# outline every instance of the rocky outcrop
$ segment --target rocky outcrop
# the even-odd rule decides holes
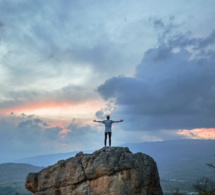
[[[131,153],[128,148],[116,147],[105,147],[91,154],[84,154],[81,152],[74,157],[64,160],[59,161],[57,164],[46,168],[37,173],[29,173],[26,179],[25,187],[36,195],[163,195],[162,190],[160,185],[159,176],[156,163],[150,156],[142,153]]]

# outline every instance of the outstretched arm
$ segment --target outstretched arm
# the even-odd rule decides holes
[[[102,122],[102,121],[93,120],[93,122],[103,123]]]
[[[123,122],[123,120],[119,120],[117,121],[112,121],[115,123]]]

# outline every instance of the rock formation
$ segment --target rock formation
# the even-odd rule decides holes
[[[142,153],[131,153],[128,148],[116,147],[105,147],[91,154],[84,154],[81,152],[74,157],[60,161],[54,165],[46,168],[37,173],[29,173],[26,179],[25,187],[36,195],[163,195],[162,190],[160,185],[159,176],[156,163],[150,156]]]

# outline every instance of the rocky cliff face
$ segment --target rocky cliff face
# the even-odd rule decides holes
[[[163,195],[160,183],[156,163],[151,157],[145,154],[139,153],[134,154],[130,152],[128,148],[116,147],[105,147],[91,154],[78,153],[75,157],[60,161],[56,164],[42,170],[38,173],[29,173],[26,179],[25,187],[36,195]]]

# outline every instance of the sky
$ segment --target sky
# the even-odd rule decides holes
[[[179,139],[215,139],[215,26],[214,22],[215,14],[215,0],[163,0],[159,1],[153,0],[108,0],[36,0],[0,0],[0,149],[0,163],[31,156],[54,153],[59,153],[103,148],[104,136],[104,124],[93,123],[93,119],[104,120],[108,113],[114,121],[124,119],[123,123],[113,124],[112,144],[116,146],[128,143],[159,141]]]

